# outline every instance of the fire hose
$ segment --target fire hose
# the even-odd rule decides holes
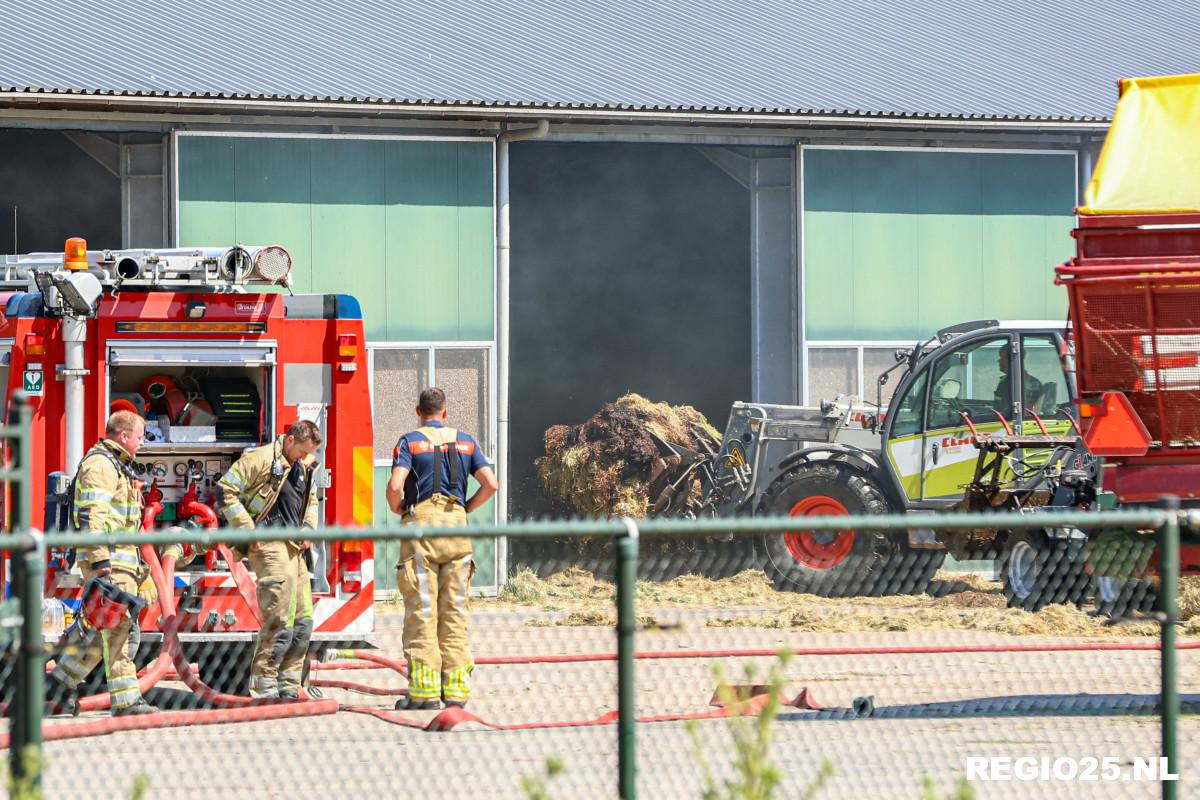
[[[1160,647],[1158,643],[1094,642],[1090,643],[1066,643],[987,645],[957,645],[799,648],[698,650],[676,651],[637,651],[633,658],[641,660],[743,657],[775,657],[784,649],[796,657],[832,656],[999,653],[1024,652],[1124,651],[1158,651]],[[617,653],[604,653],[482,657],[475,660],[476,666],[617,661]],[[404,664],[368,651],[333,651],[333,658],[352,659],[312,665],[317,670],[360,669],[391,669],[407,677]],[[339,688],[371,695],[403,695],[408,689],[389,689],[341,680],[321,678],[312,680],[312,685],[321,688]],[[1200,649],[1200,641],[1180,642],[1176,650]]]
[[[141,545],[140,552],[143,560],[149,567],[162,612],[162,636],[161,651],[154,665],[139,675],[139,692],[146,693],[164,678],[173,665],[177,677],[199,698],[217,709],[166,712],[145,716],[113,718],[52,726],[45,731],[44,738],[50,740],[106,734],[122,730],[134,730],[262,719],[309,716],[337,713],[338,704],[331,700],[314,700],[306,696],[303,702],[284,703],[274,699],[252,698],[220,693],[208,686],[196,675],[184,654],[178,636],[179,623],[173,590],[175,558],[169,556],[161,560],[153,545]],[[151,527],[162,510],[161,493],[153,485],[143,516],[143,529]],[[212,509],[197,501],[193,492],[185,513],[201,518],[209,528],[215,527],[216,517]],[[82,698],[77,702],[80,711],[103,710],[111,705],[111,694],[104,693]],[[0,747],[8,747],[8,734],[0,735]]]

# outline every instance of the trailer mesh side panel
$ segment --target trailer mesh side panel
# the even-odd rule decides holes
[[[1135,275],[1067,280],[1074,317],[1078,322],[1076,333],[1079,387],[1084,397],[1114,390],[1126,393],[1154,438],[1160,442],[1190,445],[1200,444],[1200,272],[1193,276]]]

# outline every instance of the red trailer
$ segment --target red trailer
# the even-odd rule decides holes
[[[1116,114],[1074,231],[1078,254],[1056,270],[1056,281],[1067,287],[1082,427],[1090,450],[1104,459],[1103,486],[1121,504],[1144,503],[1175,494],[1188,506],[1200,502],[1200,177],[1195,137],[1200,96],[1200,75],[1122,80]],[[1200,547],[1185,546],[1180,564],[1185,571],[1200,571]]]

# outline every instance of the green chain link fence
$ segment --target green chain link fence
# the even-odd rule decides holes
[[[1180,713],[1176,596],[1180,526],[1196,522],[1171,501],[1160,508],[1100,512],[921,517],[921,527],[939,530],[1079,528],[1154,532],[1161,556],[1157,611],[1146,617],[1159,627],[1158,643],[1128,641],[1118,620],[1102,635],[1072,643],[1044,637],[1014,645],[949,641],[945,646],[887,634],[866,644],[778,627],[755,631],[754,647],[735,648],[702,623],[695,637],[658,651],[636,651],[638,639],[660,640],[688,624],[686,607],[674,623],[642,618],[638,597],[653,597],[654,588],[637,582],[639,553],[648,538],[749,537],[783,533],[796,525],[786,518],[531,522],[469,528],[472,536],[610,541],[615,588],[590,585],[613,610],[581,628],[555,627],[565,612],[521,604],[519,579],[483,619],[501,631],[480,647],[477,715],[392,712],[390,702],[401,691],[321,674],[358,675],[397,660],[398,608],[380,609],[379,621],[389,634],[380,652],[318,652],[308,674],[309,690],[343,697],[235,707],[210,728],[202,714],[217,714],[179,684],[179,665],[157,701],[164,711],[129,724],[97,710],[79,717],[44,717],[44,679],[52,652],[43,636],[41,612],[47,548],[71,548],[93,543],[232,545],[291,537],[287,531],[163,531],[100,536],[77,533],[37,534],[20,499],[29,479],[30,445],[23,431],[28,407],[17,405],[18,422],[0,430],[10,446],[11,464],[0,473],[10,488],[12,531],[6,537],[12,596],[0,618],[8,709],[9,788],[17,796],[122,796],[371,796],[403,792],[450,796],[622,796],[771,797],[914,796],[913,768],[925,774],[925,798],[950,785],[956,796],[986,796],[995,783],[955,783],[966,768],[918,745],[923,736],[935,743],[962,737],[929,727],[927,720],[982,718],[995,734],[975,745],[977,752],[1011,751],[1005,718],[1046,716],[1052,718],[1160,718],[1159,752],[1169,772],[1188,777],[1178,754]],[[871,695],[837,707],[822,707],[810,684],[795,699],[783,696],[785,672],[828,658],[844,658],[823,669],[848,673],[896,655],[908,666],[924,654],[957,653],[947,673],[934,668],[928,681],[949,686],[992,668],[1002,677],[1024,670],[1036,682],[1055,670],[1032,673],[1024,655],[1001,664],[1005,651],[1070,657],[1088,647],[1131,647],[1116,654],[1140,671],[1157,650],[1158,697],[1134,691],[1081,695],[1044,695],[1031,686],[1013,695],[888,705],[887,684],[905,679],[904,667],[882,667],[878,707]],[[908,762],[904,778],[855,773],[853,765],[830,763],[819,751],[848,735],[868,749],[881,730],[908,742],[907,751],[886,757]],[[658,707],[699,680],[695,673],[667,667],[690,658],[718,664],[757,663],[761,670],[740,680],[724,666],[713,675],[715,710],[663,715]],[[555,705],[588,680],[615,684],[616,712],[563,723]],[[903,515],[806,519],[810,531],[871,530],[902,536],[914,523]],[[364,532],[376,541],[452,536],[461,530],[392,526]],[[1102,785],[1174,798],[1180,780]],[[363,537],[364,530],[328,528],[312,533],[316,542]],[[615,674],[569,679],[565,670],[615,663]],[[1080,733],[1085,747],[1121,750],[1118,729],[1098,740]],[[616,653],[605,652],[592,632],[615,626]],[[522,699],[519,725],[483,717],[516,708]],[[841,675],[833,674],[817,687],[835,694]],[[717,596],[695,600],[734,614]],[[202,652],[200,671],[212,678],[215,669]],[[791,731],[815,722],[799,740]],[[1130,766],[1122,762],[1120,778],[1128,782]],[[865,613],[883,607],[872,597]],[[383,722],[402,725],[396,735]]]

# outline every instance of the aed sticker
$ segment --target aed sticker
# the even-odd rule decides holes
[[[42,396],[44,388],[44,374],[42,370],[26,369],[23,373],[23,391],[29,395]]]

